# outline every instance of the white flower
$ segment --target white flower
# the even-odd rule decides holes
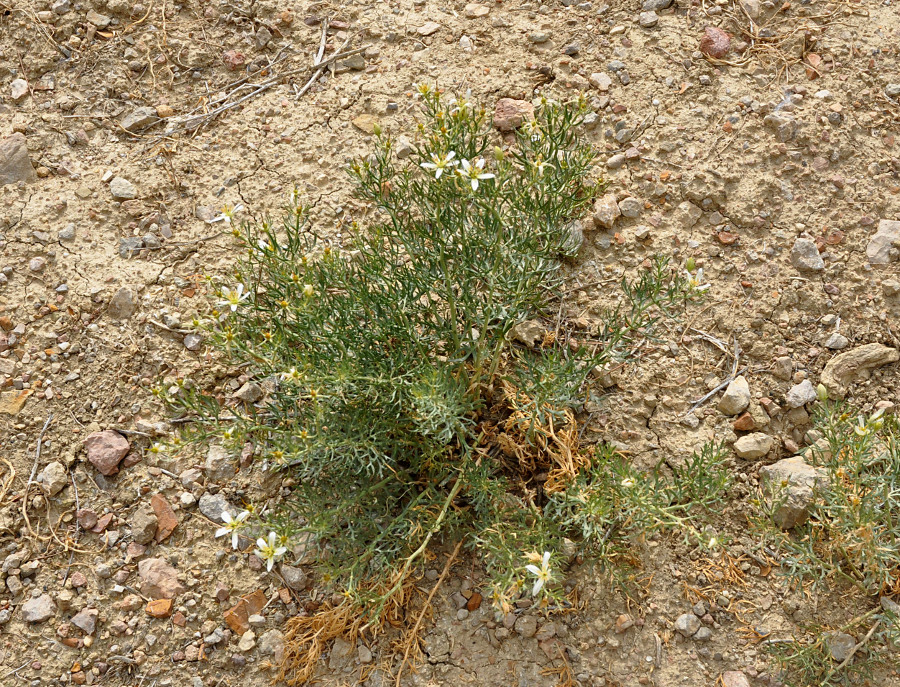
[[[457,172],[463,178],[470,180],[473,191],[478,189],[479,184],[479,180],[495,178],[495,174],[483,172],[485,162],[484,158],[480,158],[472,163],[464,159],[461,161],[462,169],[458,169]]]
[[[278,244],[265,239],[259,239],[257,243],[258,249],[262,252],[274,252],[278,250]]]
[[[532,596],[536,596],[544,585],[551,580],[552,575],[549,564],[551,553],[545,550],[542,559],[542,564],[540,568],[532,564],[526,566],[526,570],[536,576],[536,580],[533,587]]]
[[[225,300],[219,302],[219,306],[224,307],[229,307],[232,312],[236,311],[241,302],[250,297],[250,293],[244,293],[244,285],[239,283],[234,290],[226,288],[222,289],[222,295]]]
[[[300,374],[295,367],[291,367],[289,371],[281,373],[281,379],[284,381],[290,381],[295,383],[299,383],[302,378]]]
[[[215,534],[216,538],[230,534],[233,549],[238,549],[238,530],[244,526],[246,520],[250,515],[249,511],[243,511],[234,518],[227,511],[223,511],[221,515],[222,519],[225,524],[224,527],[218,529]]]
[[[221,213],[215,217],[207,221],[207,223],[216,223],[227,219],[229,223],[233,223],[233,215],[245,208],[242,204],[238,204],[233,208],[227,205],[223,207],[223,209]]]
[[[452,98],[449,104],[451,105],[450,113],[455,114],[461,112],[465,115],[468,111],[473,109],[473,106],[469,100],[471,97],[471,90],[469,89],[464,97],[456,97]]]
[[[271,573],[275,560],[281,558],[288,550],[284,547],[276,547],[277,540],[277,536],[275,532],[269,531],[268,540],[261,538],[257,540],[257,548],[253,553],[263,560],[267,561],[267,570]]]
[[[423,97],[427,96],[432,93],[433,90],[431,86],[426,83],[415,83],[413,85],[417,92],[419,97]]]
[[[313,285],[309,284],[305,284],[302,291],[304,296],[307,298],[311,298],[315,292]]]
[[[421,163],[421,167],[434,171],[436,179],[440,179],[443,173],[450,167],[454,167],[458,165],[458,162],[453,159],[456,155],[454,151],[449,151],[446,155],[442,157],[433,152],[431,155],[432,162]]]
[[[544,173],[547,168],[553,168],[553,164],[544,160],[542,155],[538,155],[535,160],[534,160],[529,163],[535,170],[537,176],[541,177]]]
[[[624,488],[630,488],[634,487],[635,483],[634,479],[629,478],[625,478],[627,479],[622,480],[621,485]]]
[[[685,275],[688,287],[691,291],[702,292],[708,290],[711,286],[709,283],[703,284],[703,269],[699,268],[694,276],[690,271],[685,270]]]

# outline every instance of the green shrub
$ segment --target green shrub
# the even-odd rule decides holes
[[[252,445],[260,468],[287,471],[294,485],[288,497],[257,510],[258,527],[274,530],[287,544],[302,535],[314,543],[322,576],[375,617],[420,563],[433,538],[465,540],[482,554],[496,606],[503,608],[523,592],[562,602],[559,569],[579,549],[611,561],[629,535],[659,527],[678,527],[694,533],[697,510],[717,504],[727,486],[720,449],[709,447],[673,478],[639,475],[609,447],[583,448],[574,415],[589,394],[588,376],[600,365],[625,358],[654,332],[655,325],[702,291],[659,258],[633,282],[623,281],[619,307],[607,313],[602,327],[578,337],[560,317],[561,259],[579,249],[569,224],[591,203],[594,152],[577,136],[585,105],[543,102],[507,151],[493,146],[494,136],[486,113],[463,98],[449,99],[427,87],[420,89],[424,116],[411,157],[398,160],[393,139],[376,131],[374,153],[350,166],[358,194],[371,209],[364,226],[353,225],[351,244],[339,247],[319,238],[294,195],[278,223],[270,218],[234,226],[245,250],[233,284],[221,285],[209,335],[228,361],[244,367],[266,392],[261,402],[243,404],[204,392],[185,382],[164,392],[171,404],[190,414],[193,439],[223,442],[230,450]],[[537,318],[542,341],[523,346],[517,327]]]

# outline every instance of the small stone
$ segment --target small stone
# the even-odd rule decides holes
[[[464,16],[469,19],[474,19],[483,17],[488,15],[490,11],[489,7],[474,3],[470,3],[465,6],[464,11]]]
[[[522,100],[517,100],[509,98],[501,98],[496,102],[493,118],[493,124],[499,131],[504,132],[513,131],[522,125],[526,120],[530,121],[534,119],[534,107],[530,102]]]
[[[206,517],[216,523],[223,522],[222,515],[225,511],[234,517],[238,514],[221,493],[213,494],[206,492],[200,496],[198,507],[201,513]]]
[[[282,577],[289,588],[296,591],[300,591],[306,588],[308,582],[308,578],[306,574],[301,568],[284,564],[280,567]]]
[[[521,636],[527,638],[534,637],[537,631],[537,621],[532,615],[522,615],[515,621],[514,630]]]
[[[180,594],[184,593],[185,587],[177,580],[177,570],[161,558],[151,558],[138,561],[138,573],[142,583],[141,588],[142,593],[154,599],[173,599]]]
[[[685,637],[692,637],[701,628],[702,624],[698,617],[691,613],[687,613],[679,616],[675,622],[675,628],[678,633]]]
[[[28,84],[26,80],[20,78],[13,80],[10,84],[10,97],[13,102],[18,102],[24,99],[28,95],[29,91]]]
[[[265,48],[271,41],[273,37],[271,32],[266,26],[262,26],[256,31],[255,40],[257,47],[261,50]]]
[[[441,29],[441,25],[436,22],[432,21],[428,21],[416,30],[419,35],[425,37],[432,35]]]
[[[851,654],[856,645],[856,638],[849,634],[841,632],[833,632],[827,634],[826,643],[833,660],[839,663],[847,659]]]
[[[87,22],[102,30],[107,28],[111,22],[111,18],[105,15],[100,14],[92,9],[87,12],[86,18]]]
[[[256,645],[256,635],[252,630],[248,630],[242,634],[238,644],[238,648],[240,651],[245,653],[251,651]]]
[[[806,379],[791,388],[785,396],[785,403],[790,408],[799,408],[818,399],[815,387],[812,384],[810,380]]]
[[[144,106],[136,109],[127,115],[120,123],[122,128],[129,132],[139,132],[157,122],[159,118],[155,107]]]
[[[154,618],[162,619],[167,618],[172,614],[173,607],[173,603],[172,599],[155,599],[157,600],[152,600],[146,605],[145,610],[146,614]]]
[[[246,62],[246,57],[240,50],[228,50],[223,53],[222,58],[224,63],[228,69],[233,71],[242,67]]]
[[[136,509],[131,518],[129,524],[131,528],[132,538],[135,542],[143,545],[148,544],[153,540],[156,534],[158,526],[158,520],[152,508],[147,503]]]
[[[43,594],[37,597],[29,599],[21,605],[22,619],[27,623],[40,623],[49,619],[55,615],[56,607],[52,599],[49,594]]]
[[[697,224],[703,213],[701,209],[690,201],[684,201],[678,205],[675,215],[676,222],[684,228],[690,228]]]
[[[136,306],[134,294],[129,288],[119,288],[111,299],[106,313],[112,318],[121,320],[130,318],[136,310]]]
[[[900,97],[900,83],[890,83],[885,86],[884,91],[886,96],[890,98],[896,98]]]
[[[639,217],[643,208],[643,203],[636,198],[631,197],[627,197],[618,202],[618,206],[622,216],[629,218],[635,218]]]
[[[164,541],[173,533],[179,522],[171,506],[162,494],[156,492],[151,499],[151,505],[158,521],[158,525],[155,537],[157,543]]]
[[[834,399],[843,399],[852,383],[859,378],[868,379],[874,369],[900,360],[900,353],[897,349],[877,343],[864,345],[837,355],[826,364],[821,376],[821,382],[826,388],[830,397]]]
[[[137,192],[135,186],[129,181],[122,177],[114,177],[111,181],[109,185],[110,192],[114,199],[119,200],[129,200],[137,197]]]
[[[809,508],[814,500],[816,492],[827,486],[827,477],[824,472],[809,465],[799,456],[781,460],[772,465],[762,467],[759,472],[760,479],[773,510],[772,515],[773,522],[781,528],[787,530],[803,524],[809,518]]]
[[[793,245],[790,255],[793,266],[801,272],[816,272],[824,270],[825,266],[824,262],[821,257],[816,243],[810,239],[798,238]]]
[[[74,240],[76,233],[74,224],[68,224],[62,229],[58,232],[58,239],[61,241],[69,241]]]
[[[368,647],[363,644],[360,644],[357,649],[358,659],[360,663],[364,665],[369,664],[373,661],[373,656],[372,652]]]
[[[774,446],[774,439],[770,436],[764,433],[756,432],[740,438],[733,444],[736,454],[743,459],[750,460],[761,458],[770,452]]]
[[[144,242],[141,237],[133,236],[120,238],[119,247],[119,256],[124,259],[129,259],[135,256],[144,246]]]
[[[621,614],[616,618],[615,631],[618,635],[624,633],[634,625],[634,620],[629,614]]]
[[[54,496],[60,492],[68,483],[68,475],[66,469],[61,463],[55,461],[48,464],[37,477],[37,482],[43,486],[49,496]]]
[[[883,220],[879,221],[878,229],[867,244],[866,253],[869,263],[873,265],[886,265],[890,263],[891,259],[890,253],[893,248],[900,247],[900,221],[896,220]],[[2,178],[0,178],[0,184],[2,184]],[[0,160],[2,160],[2,155],[0,155]]]
[[[739,671],[727,671],[722,674],[722,681],[723,687],[751,687],[749,680],[743,672]]]
[[[736,431],[741,431],[746,432],[755,429],[756,423],[752,415],[748,412],[744,412],[733,422],[732,428]]]
[[[613,228],[617,218],[622,214],[614,194],[607,194],[596,200],[593,209],[593,220],[596,225],[609,229]]]
[[[0,141],[0,186],[22,182],[31,182],[35,180],[36,173],[30,160],[24,134],[16,132]]]
[[[825,343],[825,347],[831,350],[842,350],[848,347],[850,343],[849,339],[838,332],[833,332]]]
[[[233,459],[223,446],[219,444],[211,443],[208,449],[207,456],[204,467],[208,480],[215,482],[222,482],[229,479],[234,475],[236,471]]]
[[[642,11],[658,11],[666,9],[672,5],[674,0],[644,0],[642,7]]]
[[[606,161],[606,167],[611,170],[621,168],[625,164],[626,160],[626,156],[622,153],[617,154],[612,156]]]
[[[717,59],[722,59],[727,55],[730,49],[730,43],[731,39],[729,34],[721,29],[716,27],[707,27],[700,41],[699,48],[702,53],[710,57]]]
[[[263,398],[264,393],[260,385],[252,381],[248,381],[237,390],[233,395],[233,397],[246,403],[251,404],[259,401]]]
[[[650,28],[654,27],[658,24],[659,18],[655,11],[644,11],[639,14],[639,25],[643,28]]]
[[[276,663],[279,662],[280,657],[283,653],[284,649],[284,640],[283,633],[276,629],[271,629],[264,633],[259,639],[258,648],[259,653],[264,656],[276,656]]]
[[[88,635],[93,635],[96,628],[96,623],[100,612],[94,608],[87,608],[80,611],[79,613],[72,617],[70,621],[72,625],[78,628]]]
[[[607,92],[613,83],[610,76],[604,72],[591,73],[588,80],[590,85],[602,92]]]
[[[713,633],[709,627],[702,626],[693,636],[694,641],[703,642],[710,641]]]
[[[187,350],[194,351],[199,350],[204,340],[201,335],[194,333],[189,333],[184,336],[183,340],[183,344]]]
[[[746,410],[750,403],[751,398],[748,381],[742,376],[738,376],[729,384],[718,404],[718,410],[725,415],[734,416]]]
[[[88,459],[101,474],[108,476],[118,473],[118,465],[130,449],[130,444],[120,433],[111,430],[92,433],[85,439],[84,444]]]

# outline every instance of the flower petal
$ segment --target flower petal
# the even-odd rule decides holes
[[[226,535],[231,531],[229,527],[224,527],[216,530],[215,535],[216,538]]]
[[[545,551],[542,558],[542,565],[544,569],[547,569],[551,557],[551,553],[549,551]]]
[[[537,576],[541,576],[541,571],[537,566],[533,565],[529,565],[525,566],[526,570],[531,573]]]
[[[540,591],[544,583],[544,580],[539,578],[534,584],[532,592],[532,596],[536,596]]]
[[[231,540],[233,549],[236,550],[238,549],[239,536],[237,532],[238,531],[233,531]]]

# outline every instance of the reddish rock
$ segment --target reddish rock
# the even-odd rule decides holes
[[[129,442],[120,433],[111,430],[92,433],[85,439],[84,444],[88,459],[101,474],[108,476],[116,473],[120,462],[128,452],[130,448]]]
[[[481,606],[483,599],[482,595],[478,592],[474,592],[468,600],[466,605],[466,609],[471,612],[477,610]]]
[[[84,530],[91,530],[96,526],[98,519],[96,512],[88,509],[79,509],[76,513],[77,522]]]
[[[508,98],[502,98],[496,103],[493,120],[494,125],[500,132],[507,132],[518,128],[527,120],[532,120],[534,117],[534,107],[527,101]]]
[[[172,623],[179,627],[185,627],[187,621],[185,616],[180,611],[176,611],[172,618]]]
[[[750,431],[756,428],[755,422],[749,413],[745,412],[736,419],[733,424],[733,429],[736,431]]]
[[[100,612],[94,608],[88,608],[81,611],[70,619],[71,624],[89,635],[93,635],[96,628],[96,622]]]
[[[172,614],[173,602],[171,599],[158,599],[149,602],[145,608],[145,612],[150,616],[156,618],[167,618]]]
[[[241,52],[237,50],[228,50],[223,55],[223,61],[230,70],[236,70],[243,66],[246,62],[246,56]]]
[[[179,523],[171,506],[161,494],[155,494],[151,499],[151,505],[157,518],[158,524],[155,539],[157,543],[161,542],[170,536]]]
[[[114,607],[121,610],[130,611],[136,611],[143,603],[140,597],[135,594],[129,594],[120,601],[115,603]]]
[[[225,621],[235,634],[242,635],[250,629],[249,622],[249,617],[260,613],[264,607],[267,601],[264,593],[261,589],[250,594],[243,596],[235,606],[225,612],[224,617]]]
[[[153,599],[173,599],[180,594],[185,592],[184,586],[178,581],[176,569],[170,565],[162,558],[151,558],[140,561],[138,565],[138,573],[141,580],[141,591]]]
[[[731,38],[729,34],[721,29],[716,27],[707,27],[702,38],[701,37],[699,48],[701,52],[710,57],[717,59],[721,59],[725,57],[729,51],[731,46]]]
[[[107,513],[96,520],[94,527],[90,530],[94,533],[97,534],[103,533],[109,526],[113,519],[114,515],[111,513]]]
[[[85,587],[87,585],[87,581],[85,575],[80,572],[74,572],[69,578],[71,582],[72,587],[77,589]]]

